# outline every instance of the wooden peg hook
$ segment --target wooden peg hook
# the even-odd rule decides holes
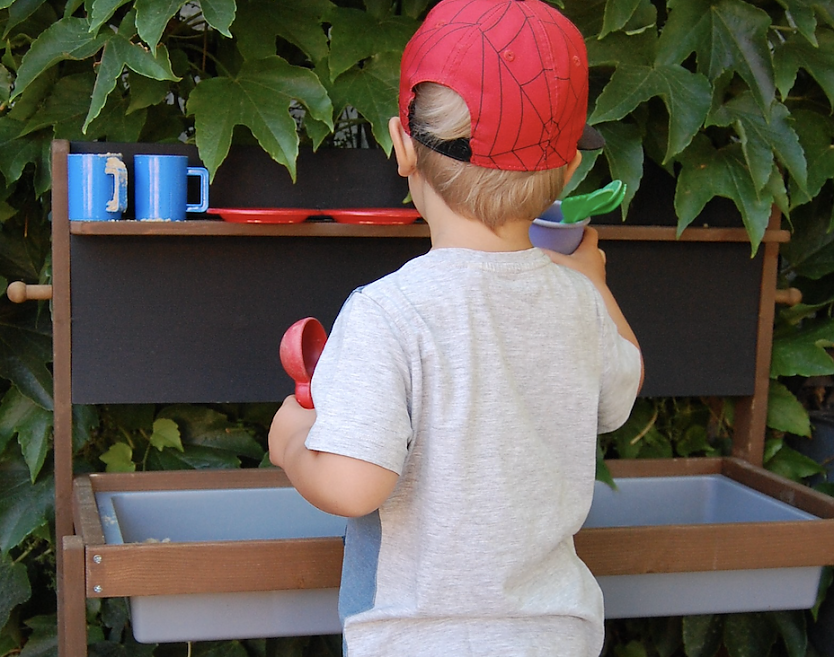
[[[790,306],[794,306],[798,304],[802,301],[802,292],[796,288],[788,288],[786,289],[777,289],[775,295],[774,299],[776,303]]]
[[[15,303],[20,303],[30,300],[48,300],[52,298],[52,291],[53,289],[51,285],[28,285],[21,281],[16,281],[9,284],[6,292],[9,299]]]

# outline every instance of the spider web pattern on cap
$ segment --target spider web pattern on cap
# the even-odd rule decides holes
[[[486,167],[511,170],[538,170],[559,167],[572,160],[584,127],[587,108],[587,62],[583,39],[574,25],[556,10],[538,0],[445,0],[433,9],[406,48],[401,71],[400,116],[408,130],[408,108],[413,98],[413,89],[419,82],[434,82],[450,87],[463,97],[472,116],[471,163]]]

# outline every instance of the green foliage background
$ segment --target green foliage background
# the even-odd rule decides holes
[[[432,0],[0,0],[0,281],[51,282],[49,146],[52,139],[194,143],[213,175],[234,143],[257,143],[294,175],[299,146],[375,146],[390,152],[386,121],[395,114],[399,56]],[[804,303],[780,313],[775,330],[766,466],[797,481],[816,482],[823,468],[793,448],[812,434],[807,380],[833,374],[834,305],[834,118],[834,0],[555,0],[587,37],[592,80],[591,120],[607,137],[606,151],[586,157],[570,191],[594,189],[613,177],[629,183],[624,219],[649,159],[676,178],[675,209],[682,232],[715,195],[733,200],[756,251],[774,204],[795,236],[783,250],[782,282],[803,289]],[[0,655],[48,655],[56,652],[53,512],[51,330],[48,303],[12,304],[3,298],[0,311]],[[265,434],[274,406],[77,407],[75,413],[75,471],[263,466],[265,462]],[[733,657],[814,657],[806,632],[817,610],[609,622],[607,657],[710,657],[722,649]],[[723,454],[732,433],[732,407],[727,399],[640,400],[627,426],[600,439],[600,456],[634,458]],[[183,646],[141,646],[133,642],[124,601],[107,599],[88,602],[91,654],[181,655]],[[194,645],[194,654],[243,655],[337,655],[341,648],[337,637],[219,643]]]

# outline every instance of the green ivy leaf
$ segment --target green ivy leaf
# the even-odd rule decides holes
[[[133,451],[131,447],[125,443],[121,442],[117,442],[110,446],[108,450],[98,458],[106,464],[106,472],[134,472],[136,469],[136,464],[132,461]]]
[[[789,37],[785,42],[778,46],[774,53],[775,81],[781,95],[785,99],[792,90],[796,80],[798,70],[802,68],[812,76],[826,95],[830,104],[834,107],[834,33],[830,30],[819,30],[818,37],[820,42],[818,46],[814,46],[804,39],[793,36]]]
[[[730,614],[725,618],[724,629],[724,642],[730,657],[758,657],[769,654],[770,650],[776,639],[776,632],[763,614],[755,613],[746,613],[744,614]]]
[[[32,617],[26,620],[24,624],[31,630],[23,650],[19,653],[19,657],[58,657],[58,636],[56,614]]]
[[[757,189],[762,189],[769,180],[773,166],[774,153],[779,160],[787,169],[802,190],[807,190],[807,167],[805,157],[797,135],[793,128],[790,112],[783,104],[774,101],[768,120],[763,116],[751,94],[745,91],[723,105],[711,115],[707,125],[729,126],[734,125],[740,138],[747,165]]]
[[[733,70],[747,83],[763,113],[767,113],[775,96],[773,67],[767,33],[771,25],[771,18],[766,12],[742,0],[670,0],[667,4],[670,12],[659,41],[657,63],[662,64],[680,64],[694,51],[697,57],[698,69],[712,81],[728,70]]]
[[[94,135],[104,137],[113,142],[137,142],[145,124],[148,110],[140,110],[128,113],[129,99],[114,94],[109,97],[105,106],[99,115],[88,128],[87,139]]]
[[[172,450],[165,450],[161,452],[154,451],[149,454],[146,465],[149,470],[207,469],[232,469],[241,467],[241,462],[235,455],[230,452],[197,445],[185,445],[182,453]]]
[[[797,482],[802,483],[803,479],[816,475],[826,475],[826,469],[815,461],[788,446],[783,444],[781,448],[776,451],[772,458],[764,462],[765,468],[779,475]]]
[[[85,133],[93,120],[97,118],[104,107],[108,97],[115,88],[117,83],[126,67],[146,77],[158,80],[176,81],[180,79],[172,71],[167,49],[162,45],[158,45],[153,53],[141,45],[132,43],[121,34],[115,34],[105,43],[87,116],[82,129]]]
[[[108,38],[107,34],[98,35],[90,34],[88,22],[84,19],[69,17],[60,20],[40,34],[23,57],[12,95],[12,101],[16,98],[42,73],[60,61],[67,60],[82,60],[92,56],[101,49]]]
[[[19,138],[26,124],[3,115],[0,119],[0,169],[8,185],[19,180],[26,165],[38,159],[40,152],[40,146],[36,140]]]
[[[640,186],[643,171],[644,155],[640,130],[636,126],[622,122],[599,124],[597,128],[605,138],[606,144],[603,153],[607,160],[612,179],[621,180],[626,184],[627,190],[621,206],[622,218],[626,217],[629,205]]]
[[[161,38],[163,33],[169,22],[185,3],[187,0],[135,0],[136,25],[140,38],[154,51]]]
[[[225,36],[231,39],[232,35],[229,29],[235,19],[237,8],[235,0],[201,0],[200,5],[206,22],[213,28]]]
[[[263,454],[263,450],[247,430],[229,421],[224,414],[202,406],[175,405],[162,409],[156,418],[158,423],[162,418],[174,423],[180,430],[183,443],[187,446],[199,446],[259,460]]]
[[[590,68],[605,66],[618,66],[622,64],[627,64],[643,66],[653,66],[656,55],[657,35],[656,31],[647,30],[635,35],[627,35],[623,33],[613,33],[602,39],[592,39],[587,41],[587,54]]]
[[[816,4],[816,0],[777,0],[778,4],[784,8],[789,22],[795,25],[803,37],[815,47],[818,45],[815,32],[816,32],[817,23],[813,5]]]
[[[721,643],[721,634],[724,620],[724,616],[712,615],[699,615],[695,616],[684,616],[682,623],[682,632],[685,651],[687,657],[714,657]]]
[[[827,348],[834,346],[834,319],[827,318],[809,322],[799,330],[793,330],[788,333],[778,332],[774,335],[770,376],[774,378],[781,376],[823,376],[834,374],[834,359],[827,353]]]
[[[173,420],[165,418],[159,418],[153,422],[153,431],[149,439],[152,446],[161,451],[167,447],[183,452],[183,447],[178,426]]]
[[[794,231],[790,242],[782,246],[780,250],[790,264],[790,272],[814,280],[820,280],[834,271],[834,234],[831,230],[829,216],[829,204],[816,197],[813,202],[793,211],[792,216]]]
[[[301,49],[314,64],[326,58],[329,52],[327,37],[322,25],[325,15],[335,6],[328,0],[306,0],[302,3],[295,0],[261,0],[256,2],[246,3],[240,7],[237,18],[232,26],[234,34],[237,38],[238,49],[245,59],[259,59],[276,55],[275,40],[277,35]]]
[[[429,0],[402,0],[402,10],[405,15],[415,19],[419,17],[429,4]]]
[[[751,241],[753,253],[757,250],[769,221],[773,199],[757,193],[746,164],[741,146],[737,143],[715,151],[705,135],[697,135],[690,147],[679,158],[682,164],[675,195],[675,207],[678,218],[678,236],[697,217],[711,198],[719,196],[731,199],[739,210]]]
[[[398,111],[397,99],[398,95],[399,69],[400,54],[392,53],[384,53],[374,57],[361,69],[353,69],[340,76],[332,86],[331,95],[335,108],[338,114],[348,105],[352,106],[371,123],[374,138],[389,156],[392,148],[388,125],[390,118],[397,115]]]
[[[99,418],[97,407],[90,405],[85,405],[75,404],[72,409],[73,413],[72,439],[73,451],[77,452],[85,448],[93,440],[92,430],[99,425]]]
[[[807,162],[808,177],[806,190],[792,187],[791,194],[793,208],[806,203],[818,195],[826,181],[834,177],[834,149],[831,144],[834,140],[834,121],[830,116],[816,112],[797,108],[792,111],[793,125]]]
[[[608,0],[606,3],[602,31],[597,38],[601,39],[613,32],[622,30],[627,33],[641,33],[656,25],[657,11],[649,0]]]
[[[0,463],[0,553],[7,554],[9,550],[17,546],[31,534],[50,520],[54,511],[54,487],[51,475],[42,476],[33,484],[30,478],[29,469],[22,460],[7,459]]]
[[[0,447],[5,446],[16,434],[24,458],[29,468],[31,481],[34,482],[39,474],[51,445],[50,439],[52,434],[52,413],[42,408],[20,393],[13,385],[6,393],[0,403]]]
[[[793,394],[781,382],[771,380],[769,389],[767,417],[767,426],[773,429],[801,436],[811,436],[810,420],[807,411]]]
[[[336,80],[338,76],[352,68],[355,64],[372,56],[384,53],[396,53],[400,58],[406,44],[419,26],[419,22],[400,16],[389,16],[379,19],[373,17],[369,13],[354,9],[337,7],[327,14],[327,20],[332,24],[331,33],[330,72],[331,80]]]
[[[778,631],[788,652],[788,657],[806,657],[808,645],[808,641],[806,621],[806,617],[804,611],[775,611],[768,614]]]
[[[669,140],[664,162],[685,149],[703,124],[711,105],[711,88],[709,82],[702,75],[691,73],[682,67],[674,65],[663,65],[651,67],[621,64],[614,73],[609,83],[600,95],[589,121],[591,124],[620,120],[644,102],[658,95],[667,107],[669,115]]]
[[[128,2],[130,0],[93,0],[89,15],[89,19],[90,23],[89,28],[89,32],[97,32],[114,14],[117,9]]]
[[[146,108],[158,105],[165,99],[169,92],[169,83],[165,80],[153,79],[137,73],[131,73],[129,79],[129,85],[130,99],[127,111],[128,114]]]
[[[219,77],[201,81],[191,93],[187,106],[189,114],[194,114],[197,131],[197,144],[201,157],[212,177],[228,153],[234,126],[241,124],[248,127],[261,145],[275,160],[287,167],[294,181],[299,141],[295,122],[289,112],[290,105],[294,100],[302,103],[314,118],[332,127],[332,105],[326,91],[316,75],[308,69],[291,65],[280,57],[273,57],[245,62],[235,78]]]
[[[16,311],[16,309],[0,308],[0,377],[12,382],[25,396],[48,411],[52,411],[52,376],[46,364],[52,360],[51,336],[38,325],[33,311]]]
[[[0,558],[0,627],[4,627],[8,621],[13,610],[17,605],[27,602],[30,598],[32,593],[26,566],[21,563],[15,563],[4,553]]]
[[[82,126],[89,108],[89,100],[93,90],[94,80],[92,73],[86,72],[78,74],[63,76],[56,82],[52,92],[45,100],[38,110],[26,123],[19,136],[21,137],[46,128],[52,128],[54,137],[58,139],[81,140],[93,137],[93,135],[84,136]]]

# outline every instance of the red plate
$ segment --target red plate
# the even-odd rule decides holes
[[[312,215],[322,214],[318,210],[291,208],[248,208],[214,209],[210,208],[207,213],[220,215],[222,219],[229,222],[248,223],[293,224],[302,222]]]
[[[416,209],[402,208],[376,208],[372,209],[330,209],[319,212],[331,217],[338,223],[362,224],[391,225],[401,225],[410,224],[417,220],[420,216]]]

